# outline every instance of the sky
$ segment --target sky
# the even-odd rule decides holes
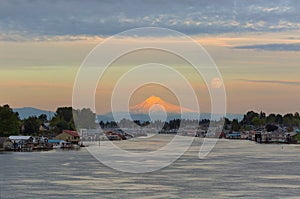
[[[205,48],[218,67],[222,76],[227,98],[227,111],[231,113],[244,113],[249,110],[283,113],[300,111],[300,65],[300,0],[213,0],[209,1],[195,0],[154,0],[150,1],[126,0],[117,1],[103,0],[96,1],[28,0],[1,0],[0,8],[0,104],[8,104],[14,107],[33,107],[53,111],[60,106],[71,106],[73,86],[78,71],[81,64],[90,51],[97,45],[113,35],[133,28],[150,27],[156,27],[167,28],[178,31],[189,36]],[[152,52],[144,52],[131,57],[123,58],[116,61],[99,84],[96,94],[97,112],[102,113],[109,112],[110,108],[111,91],[123,72],[140,62],[139,57],[147,60],[158,55]],[[195,90],[202,112],[210,112],[210,101],[207,87],[199,75],[187,64],[167,54],[163,60],[186,76]],[[134,95],[133,104],[140,102],[148,96],[155,94],[167,101],[172,102],[176,101],[175,97],[165,88],[149,85],[140,90]],[[169,39],[158,34],[156,39],[162,42],[173,42]],[[134,41],[127,38],[124,38],[124,43]],[[178,85],[179,90],[183,89]]]

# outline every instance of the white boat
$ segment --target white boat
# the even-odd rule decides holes
[[[56,149],[68,148],[72,148],[72,144],[69,142],[63,141],[63,140],[58,143],[60,144],[53,145],[53,148]]]

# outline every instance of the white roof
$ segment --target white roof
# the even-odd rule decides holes
[[[12,140],[27,140],[31,138],[31,136],[9,136],[9,139]]]

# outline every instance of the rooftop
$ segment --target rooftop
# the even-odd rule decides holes
[[[12,140],[27,140],[31,138],[33,136],[24,136],[21,135],[17,136],[9,136],[9,139]]]
[[[68,130],[64,130],[62,131],[72,136],[76,137],[80,137],[78,133],[75,131]]]

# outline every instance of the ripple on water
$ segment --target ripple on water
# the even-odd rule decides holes
[[[300,177],[299,172],[300,160],[299,155],[300,147],[293,145],[268,145],[258,144],[248,141],[242,141],[220,140],[210,154],[202,160],[198,159],[198,152],[203,139],[196,139],[187,152],[177,161],[161,170],[149,173],[137,174],[123,173],[107,167],[93,158],[84,148],[78,151],[56,151],[29,153],[8,153],[0,154],[1,169],[0,198],[130,198],[227,198],[231,197],[246,198],[298,198],[300,187]],[[117,142],[125,149],[136,150],[143,149],[143,145],[150,151],[164,145],[171,138],[167,136],[153,136],[153,137],[140,139],[136,142],[131,141]],[[149,165],[157,163],[150,161],[144,162]]]

